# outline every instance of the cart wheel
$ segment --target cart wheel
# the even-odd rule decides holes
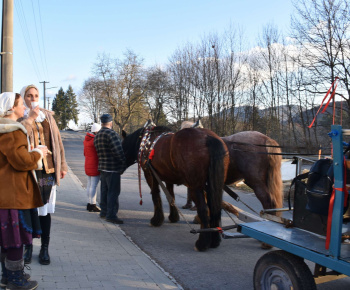
[[[280,250],[267,253],[260,258],[257,263],[254,270],[254,290],[288,290],[292,289],[297,290],[316,290],[316,285],[314,279],[310,270],[303,260],[303,259],[290,253]]]

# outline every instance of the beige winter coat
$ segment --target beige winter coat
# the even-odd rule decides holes
[[[41,108],[39,109],[46,115],[46,119],[49,123],[50,127],[51,139],[51,143],[55,170],[56,184],[59,185],[60,183],[60,171],[68,171],[68,167],[66,162],[64,149],[59,129],[53,116],[54,112]],[[30,123],[28,118],[26,118],[21,120],[21,122],[27,130],[30,141],[33,145],[34,141],[34,137],[32,128],[32,124]]]

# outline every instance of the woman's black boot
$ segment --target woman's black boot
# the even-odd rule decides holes
[[[39,255],[39,263],[43,265],[49,265],[50,263],[50,258],[48,250],[49,244],[49,242],[50,238],[48,237],[43,238],[42,236],[42,243]]]
[[[25,245],[24,249],[24,253],[23,257],[25,265],[26,264],[30,264],[32,259],[32,257],[33,245]]]
[[[51,216],[52,215],[48,214],[45,216],[41,216],[39,217],[42,230],[41,241],[41,247],[39,255],[39,263],[43,265],[49,265],[50,263],[50,258],[48,250],[50,238],[51,220]]]

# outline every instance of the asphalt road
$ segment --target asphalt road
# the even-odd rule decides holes
[[[122,176],[122,190],[120,198],[120,208],[118,216],[124,220],[124,224],[119,227],[146,253],[164,269],[168,272],[186,289],[253,289],[253,273],[256,262],[267,251],[260,248],[259,242],[253,239],[233,239],[223,240],[220,247],[203,252],[194,252],[194,244],[198,237],[190,233],[190,228],[200,227],[191,223],[196,213],[189,210],[182,210],[189,224],[181,218],[179,223],[173,224],[167,220],[168,206],[164,194],[162,195],[163,201],[163,206],[166,217],[164,224],[160,227],[151,227],[149,222],[153,213],[153,205],[147,184],[142,177],[143,206],[139,205],[140,200],[138,186],[137,165],[132,165]],[[67,131],[61,133],[66,152],[67,163],[85,187],[86,185],[86,177],[84,171],[83,140],[86,133]],[[350,278],[320,284],[317,288],[323,290],[348,290],[350,286]],[[252,193],[238,192],[241,199],[252,207],[258,212],[262,209],[260,204]],[[186,188],[182,185],[175,188],[177,206],[181,207],[186,201]],[[238,203],[224,193],[224,199],[244,210],[250,211],[242,203]],[[227,215],[223,213],[223,226],[234,223]],[[87,201],[82,199],[81,206],[86,206]],[[308,263],[311,267],[313,263]]]

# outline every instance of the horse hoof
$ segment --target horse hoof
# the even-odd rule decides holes
[[[199,252],[203,252],[207,250],[208,248],[208,246],[203,245],[203,242],[200,242],[198,239],[195,244],[195,250]]]
[[[157,221],[157,222],[151,219],[151,223],[150,221],[151,226],[158,227],[160,227],[163,223],[163,221]]]
[[[169,216],[169,220],[171,223],[175,223],[179,221],[179,216],[175,217]]]
[[[221,242],[221,238],[219,233],[213,233],[212,236],[212,241],[210,247],[213,248],[217,248],[220,244]]]
[[[196,215],[193,221],[193,224],[200,224],[201,223],[200,219],[198,215]]]
[[[181,207],[184,209],[188,209],[192,208],[192,201],[191,203],[187,203],[183,206]]]
[[[261,243],[261,249],[269,250],[270,249],[274,247],[266,243]]]
[[[171,213],[168,217],[168,218],[171,223],[175,223],[179,221],[180,218],[178,212],[176,211],[172,212]]]

